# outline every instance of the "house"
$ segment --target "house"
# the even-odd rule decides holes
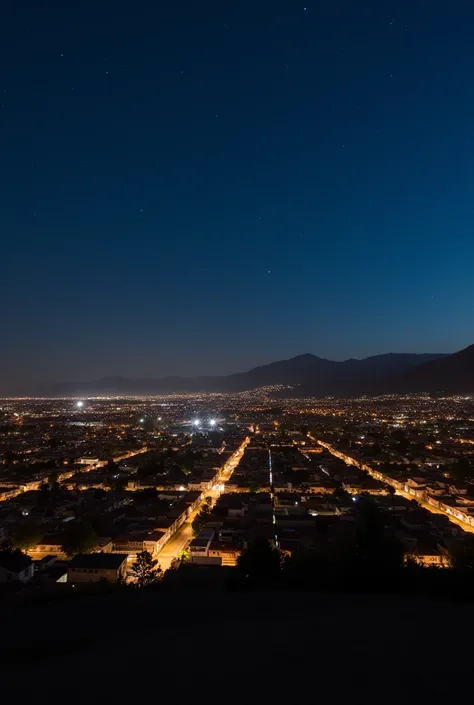
[[[59,559],[55,556],[48,555],[44,557],[36,563],[35,573],[33,583],[38,584],[47,585],[55,583],[67,583],[67,573],[69,562],[66,560]]]
[[[208,556],[211,558],[219,558],[221,561],[221,565],[228,566],[236,566],[238,559],[241,554],[240,542],[236,541],[230,542],[212,541],[208,550]]]
[[[195,562],[202,562],[203,559],[209,558],[209,548],[212,541],[214,539],[215,533],[214,529],[209,527],[203,527],[199,535],[191,541],[189,548],[190,559],[192,563]]]
[[[165,532],[157,531],[149,533],[134,533],[122,535],[114,539],[113,548],[113,553],[125,553],[128,555],[135,555],[140,552],[147,551],[154,555],[160,551],[166,543],[167,537]]]
[[[78,554],[69,562],[67,583],[84,583],[97,582],[104,580],[114,583],[125,580],[128,554],[100,553],[93,553],[89,554]]]
[[[0,554],[0,583],[19,582],[24,583],[31,579],[34,573],[34,567],[33,560],[19,551],[5,551]]]
[[[29,549],[28,553],[34,560],[39,560],[45,556],[52,555],[60,558],[64,558],[66,557],[62,547],[62,537],[58,534],[50,534],[42,537],[42,539],[34,546]]]

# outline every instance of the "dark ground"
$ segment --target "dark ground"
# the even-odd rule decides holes
[[[179,703],[187,696],[199,703],[217,699],[227,702],[292,702],[304,700],[391,702],[452,698],[459,694],[471,663],[470,637],[474,623],[474,606],[399,597],[322,595],[305,593],[150,592],[137,590],[43,606],[18,606],[2,612],[1,666],[3,670],[2,695],[41,703],[56,699],[70,703],[159,701],[164,698]]]

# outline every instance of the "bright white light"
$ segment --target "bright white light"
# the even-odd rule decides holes
[[[140,423],[144,423],[144,418],[141,418],[140,421]]]
[[[76,407],[81,408],[84,406],[84,402],[82,401],[77,401],[76,406]]]
[[[216,421],[215,419],[211,419],[210,422],[210,426],[212,426],[212,427],[216,425]]]
[[[161,421],[162,419],[161,415],[159,418],[158,416],[158,421]]]
[[[200,425],[200,420],[197,420],[197,419],[193,421],[193,425],[197,427]]]

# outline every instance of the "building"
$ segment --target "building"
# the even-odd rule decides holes
[[[166,543],[167,537],[165,532],[155,531],[150,533],[128,534],[117,537],[113,543],[113,553],[121,553],[133,556],[144,551],[147,551],[154,555],[160,551]]]
[[[203,527],[199,535],[191,541],[189,548],[190,560],[193,563],[221,562],[215,559],[209,560],[209,548],[215,536],[215,532],[213,528],[207,527]]]
[[[89,554],[78,554],[69,562],[67,583],[85,583],[98,582],[102,580],[113,583],[125,580],[128,554],[100,553],[93,553]]]
[[[13,551],[11,552],[3,552],[0,556],[0,583],[20,582],[25,583],[33,577],[34,571],[34,567],[33,560],[19,551]]]
[[[36,545],[31,547],[28,551],[28,553],[33,559],[38,560],[46,556],[55,556],[59,558],[67,558],[62,547],[62,537],[58,534],[49,534],[42,537],[42,538]]]
[[[230,542],[212,541],[208,550],[208,554],[209,558],[219,558],[222,566],[236,566],[238,559],[241,554],[241,548],[239,542]]]

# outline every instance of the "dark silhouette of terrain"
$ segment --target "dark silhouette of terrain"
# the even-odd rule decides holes
[[[54,691],[67,693],[67,703],[129,703],[145,699],[155,700],[157,693],[171,693],[176,703],[195,698],[197,693],[215,692],[227,703],[257,702],[288,703],[296,698],[311,701],[316,697],[339,702],[352,701],[362,695],[364,701],[393,703],[423,701],[444,702],[460,691],[459,675],[471,672],[470,650],[461,647],[474,624],[473,605],[399,596],[318,594],[314,592],[261,591],[248,593],[185,592],[164,593],[127,592],[123,594],[109,595],[76,602],[5,610],[2,620],[2,663],[5,669],[3,692],[6,703],[21,691],[21,701],[45,702],[45,690],[53,683]],[[442,653],[442,668],[433,670]],[[403,663],[403,675],[396,675]]]
[[[451,394],[456,393],[474,393],[474,345],[471,346],[449,356],[428,362],[424,364],[407,370],[385,382],[385,390],[399,393],[412,392],[442,392]]]
[[[333,395],[344,396],[376,392],[385,388],[390,389],[398,379],[405,380],[403,376],[430,363],[442,362],[453,357],[439,354],[391,354],[379,355],[360,360],[354,359],[338,362],[326,359],[310,354],[304,354],[287,360],[279,361],[255,368],[249,371],[226,376],[189,378],[179,377],[132,379],[121,377],[109,377],[86,383],[65,383],[48,390],[48,394],[63,395],[112,393],[119,394],[150,394],[192,392],[239,392],[272,385],[288,385],[294,388],[293,394],[318,396]],[[407,386],[411,378],[407,377]]]

